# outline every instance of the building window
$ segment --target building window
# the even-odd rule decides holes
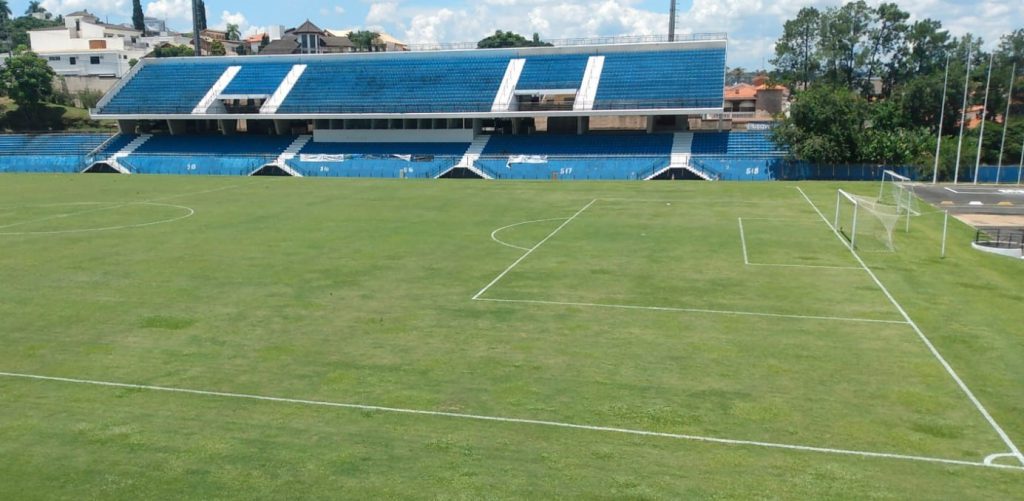
[[[90,64],[96,65],[100,64],[101,57],[99,56],[91,56],[90,59]]]
[[[62,59],[58,56],[49,56],[48,59],[50,61],[59,61]]]
[[[77,63],[77,57],[69,57],[69,65],[76,65]]]

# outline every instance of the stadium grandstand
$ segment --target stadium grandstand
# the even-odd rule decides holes
[[[29,136],[0,156],[0,171],[44,170],[49,162],[54,170],[135,174],[180,174],[521,179],[772,179],[771,169],[785,154],[769,140],[769,130],[749,131],[702,130],[702,117],[722,115],[727,41],[725,34],[704,34],[671,41],[633,41],[515,49],[445,50],[381,53],[144,59],[91,110],[95,119],[117,120],[120,133],[112,137],[89,136],[90,141],[68,138],[68,152],[56,152],[54,159],[23,163],[24,155],[39,154]]]

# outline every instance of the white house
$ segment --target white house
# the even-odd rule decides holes
[[[83,10],[64,16],[65,26],[33,30],[29,31],[31,49],[48,63],[58,75],[68,77],[90,77],[96,79],[110,79],[111,83],[128,72],[130,68],[129,60],[140,59],[148,53],[148,47],[142,41],[143,33],[130,27],[103,23],[95,16]],[[109,86],[101,84],[93,87],[105,88]]]

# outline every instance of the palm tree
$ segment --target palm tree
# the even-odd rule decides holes
[[[240,30],[238,24],[227,24],[226,31],[226,35],[229,40],[236,41],[240,39]]]
[[[731,77],[734,84],[740,82],[746,72],[745,68],[739,67],[730,69],[728,74]]]
[[[46,12],[46,9],[41,7],[41,2],[33,0],[29,2],[29,5],[25,12],[25,15],[30,15],[36,13]]]
[[[0,0],[0,26],[5,25],[10,19],[12,12],[9,7],[7,0]]]

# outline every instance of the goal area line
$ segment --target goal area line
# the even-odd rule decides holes
[[[995,458],[1016,456],[1012,453],[1000,453],[990,454],[982,461],[973,461],[905,454],[822,447],[803,445],[674,433],[534,419],[427,410],[329,401],[259,395],[221,391],[84,379],[9,372],[0,372],[2,378],[94,386],[245,400],[388,413],[536,426],[669,439],[725,445],[775,449],[879,459],[884,459],[1018,471],[1024,471],[1024,466],[1006,465],[993,462]]]

